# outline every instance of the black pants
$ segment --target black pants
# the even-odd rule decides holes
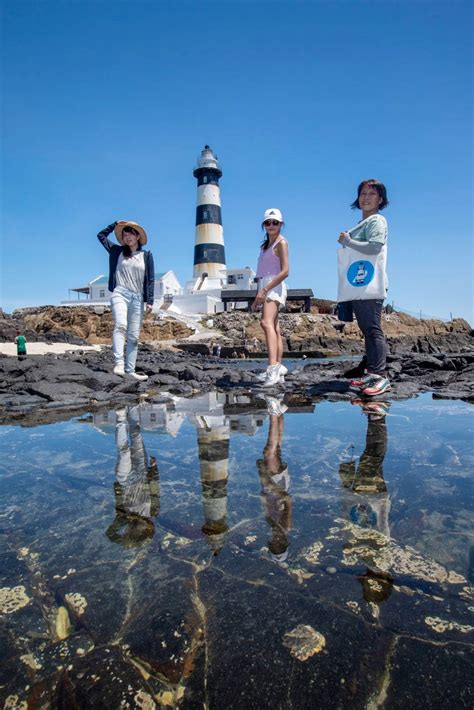
[[[355,300],[351,302],[353,310],[357,320],[358,325],[364,336],[367,361],[367,373],[384,375],[386,366],[386,341],[381,326],[381,319],[383,304],[382,298],[375,300]]]

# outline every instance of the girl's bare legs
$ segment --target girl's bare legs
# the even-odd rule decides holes
[[[282,362],[283,352],[283,343],[279,325],[278,314],[278,307],[275,322],[275,329],[277,336],[277,360],[280,364]]]
[[[261,322],[261,326],[264,331],[265,335],[268,354],[268,362],[269,366],[274,366],[279,362],[278,357],[278,344],[281,343],[281,337],[278,330],[278,334],[275,326],[278,326],[278,303],[271,301],[266,301],[263,305],[263,310]]]

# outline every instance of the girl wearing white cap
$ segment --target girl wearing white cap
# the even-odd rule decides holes
[[[111,305],[114,324],[113,338],[114,374],[121,376],[128,375],[139,381],[148,380],[148,375],[135,373],[139,335],[143,318],[144,302],[148,311],[152,311],[154,296],[154,264],[151,252],[142,250],[142,246],[148,242],[145,230],[135,222],[125,221],[117,221],[102,230],[97,236],[100,242],[109,253],[109,275],[108,288],[111,293]],[[113,244],[107,237],[113,230],[120,246]]]
[[[272,386],[280,382],[288,370],[282,365],[283,345],[279,327],[278,316],[279,306],[285,306],[287,291],[284,281],[289,273],[288,246],[287,240],[279,233],[284,223],[281,211],[275,208],[265,210],[262,226],[265,230],[265,238],[262,243],[257,267],[258,291],[252,307],[254,311],[262,308],[262,314],[261,325],[265,334],[268,356],[268,366],[264,376],[264,386]]]

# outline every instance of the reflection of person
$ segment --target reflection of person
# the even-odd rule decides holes
[[[386,343],[381,324],[383,299],[368,299],[344,302],[350,304],[357,320],[358,325],[364,337],[367,362],[367,375],[352,381],[350,386],[359,390],[366,396],[375,396],[390,390],[390,383],[386,375]],[[378,213],[389,204],[385,186],[377,180],[371,179],[359,183],[357,197],[351,207],[362,210],[362,221],[353,229],[340,233],[337,241],[361,254],[375,255],[380,253],[387,243],[388,229],[386,219]],[[354,282],[359,283],[364,280],[364,267],[361,261]]]
[[[23,360],[27,355],[26,342],[26,338],[17,329],[16,334],[14,341],[17,347],[17,356],[19,360]]]
[[[147,241],[146,231],[139,225],[129,221],[117,221],[103,229],[97,236],[100,242],[109,253],[109,275],[108,288],[111,293],[111,306],[114,324],[113,337],[114,373],[120,376],[128,375],[139,381],[148,379],[147,375],[135,373],[139,336],[143,318],[143,306],[145,302],[147,311],[152,311],[154,296],[154,264],[151,252],[142,250]],[[107,237],[113,230],[120,245],[113,244]],[[126,343],[125,361],[124,359],[125,339]]]
[[[287,289],[284,281],[289,275],[288,241],[279,233],[284,223],[282,214],[279,209],[274,208],[265,210],[262,226],[265,231],[265,238],[262,243],[257,268],[258,288],[256,297],[252,306],[253,310],[262,309],[261,325],[265,335],[268,355],[268,365],[263,386],[272,386],[278,383],[288,370],[282,364],[283,346],[278,319],[279,307],[286,305]]]
[[[283,414],[271,413],[273,407],[269,403],[269,427],[267,441],[263,451],[263,458],[256,461],[261,484],[261,499],[266,521],[270,527],[271,537],[268,544],[268,548],[272,558],[275,562],[282,563],[287,559],[289,544],[288,536],[292,523],[292,500],[289,492],[290,478],[287,464],[281,459],[281,446],[284,427],[284,419]]]
[[[350,536],[345,546],[345,554],[363,562],[367,567],[366,573],[358,576],[363,588],[363,594],[366,601],[381,602],[388,598],[392,590],[392,581],[388,571],[390,567],[390,553],[389,549],[390,533],[389,521],[390,499],[384,478],[383,465],[387,448],[386,409],[380,407],[374,408],[370,406],[386,403],[366,402],[359,401],[363,406],[363,411],[367,416],[368,424],[365,449],[360,458],[358,464],[352,459],[339,465],[339,472],[344,492],[342,501],[344,515],[349,522],[365,530],[370,530],[381,534],[364,540],[363,545],[356,534]]]
[[[150,542],[154,534],[153,518],[159,513],[159,474],[156,459],[152,456],[148,462],[140,427],[138,406],[116,411],[116,442],[118,454],[116,466],[116,480],[114,484],[116,517],[106,532],[108,538],[126,548],[137,547]]]

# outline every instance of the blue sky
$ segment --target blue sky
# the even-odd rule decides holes
[[[21,306],[56,303],[68,298],[68,288],[83,285],[107,269],[107,257],[94,235],[114,219],[138,220],[148,231],[157,271],[174,270],[182,284],[192,276],[196,185],[191,171],[205,142],[217,152],[223,172],[221,190],[227,266],[256,266],[262,212],[269,206],[283,209],[290,248],[290,287],[312,287],[317,297],[334,298],[337,290],[336,253],[338,232],[355,224],[359,213],[349,210],[359,180],[373,176],[386,183],[391,204],[384,213],[389,223],[389,299],[402,308],[448,318],[450,313],[472,320],[472,164],[471,3],[463,0],[214,1],[104,0],[93,1],[3,0],[3,110],[2,305],[6,312]]]

